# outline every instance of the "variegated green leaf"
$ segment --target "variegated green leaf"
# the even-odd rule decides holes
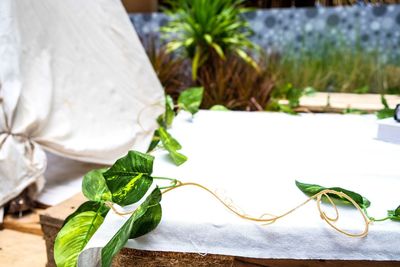
[[[57,267],[73,267],[77,266],[77,260],[80,253],[93,235],[103,222],[104,218],[101,212],[101,208],[96,211],[85,211],[80,213],[68,220],[68,221],[59,232],[55,240],[54,249],[54,257]]]
[[[86,198],[93,201],[110,201],[112,197],[111,198],[111,193],[106,184],[105,179],[102,174],[108,169],[96,169],[98,170],[93,170],[87,173],[84,177],[82,183],[82,191]]]
[[[128,220],[122,227],[107,244],[102,250],[102,266],[110,266],[113,258],[124,246],[131,235],[138,236],[138,233],[146,233],[154,229],[158,223],[161,216],[161,209],[155,209],[152,211],[158,213],[147,213],[148,210],[153,207],[158,206],[161,199],[161,192],[157,187],[139,207],[131,216]],[[149,228],[146,228],[146,224]]]
[[[149,188],[152,183],[152,179],[151,175],[153,168],[154,157],[150,155],[135,151],[129,151],[127,155],[117,160],[111,168],[102,174],[106,178],[106,183],[111,192],[113,202],[114,202],[122,206],[132,204],[140,200]]]
[[[178,99],[178,107],[182,109],[189,112],[193,115],[198,112],[200,106],[202,101],[204,89],[203,87],[193,87],[195,88],[190,88],[186,90],[181,93]]]

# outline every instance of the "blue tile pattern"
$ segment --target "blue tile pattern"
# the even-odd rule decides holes
[[[267,51],[279,51],[290,49],[294,51],[307,49],[311,50],[322,41],[332,45],[345,45],[352,46],[359,45],[369,50],[378,50],[386,60],[400,59],[400,5],[385,5],[375,6],[369,5],[367,6],[360,6],[325,8],[326,7],[258,10],[245,15],[255,33],[251,40],[258,44]],[[159,36],[159,27],[168,22],[168,17],[160,12],[151,14],[131,14],[130,18],[138,33],[142,37],[149,35]]]

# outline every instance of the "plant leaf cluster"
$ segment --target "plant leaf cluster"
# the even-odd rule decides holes
[[[174,119],[179,110],[184,110],[191,113],[193,117],[198,111],[202,101],[204,89],[201,87],[194,87],[187,89],[180,94],[178,100],[177,109],[175,109],[175,105],[173,100],[171,96],[166,95],[165,102],[165,111],[157,120],[159,127],[154,133],[153,137],[147,152],[153,151],[156,147],[161,145],[164,149],[168,151],[170,157],[176,165],[180,165],[187,161],[187,157],[179,152],[182,148],[181,144],[169,133],[167,129],[171,127]]]
[[[91,171],[84,176],[82,184],[82,192],[88,200],[81,205],[74,213],[67,217],[62,228],[56,238],[54,246],[54,256],[57,266],[76,266],[79,255],[94,234],[99,228],[110,209],[106,203],[113,203],[123,206],[134,204],[140,200],[147,192],[153,182],[152,174],[154,157],[150,155],[134,151],[129,151],[127,155],[119,159],[108,169],[101,169]],[[162,211],[160,203],[161,199],[161,191],[157,186],[149,195],[146,199],[132,214],[128,220],[106,245],[102,248],[101,253],[102,266],[110,266],[112,259],[126,243],[129,238],[135,238],[151,231],[159,224],[162,215]]]
[[[287,83],[278,90],[276,90],[273,92],[271,100],[267,106],[266,110],[275,111],[279,111],[284,112],[290,114],[297,114],[295,108],[299,107],[301,97],[306,96],[311,96],[316,93],[315,89],[311,87],[307,87],[302,89],[300,88],[294,87],[292,83]],[[283,104],[279,103],[279,99],[284,99],[288,100],[288,104]]]
[[[191,58],[192,64],[192,79],[196,80],[198,70],[213,54],[224,60],[228,52],[236,54],[249,64],[258,69],[257,64],[248,53],[247,50],[259,48],[248,39],[253,33],[248,23],[242,15],[250,9],[243,8],[242,4],[246,1],[242,0],[171,0],[167,1],[172,9],[164,11],[171,16],[171,21],[161,29],[166,39],[170,40],[167,45],[167,51],[182,51],[185,57]]]

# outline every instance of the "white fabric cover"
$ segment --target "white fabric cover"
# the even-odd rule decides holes
[[[308,198],[295,185],[295,180],[327,186],[340,186],[361,193],[371,201],[370,215],[379,218],[386,217],[386,209],[395,209],[400,203],[400,174],[399,170],[400,146],[376,140],[377,130],[376,116],[321,114],[305,114],[297,116],[275,113],[224,112],[200,111],[191,122],[191,116],[183,113],[175,120],[171,133],[183,146],[182,153],[188,156],[188,162],[178,167],[174,166],[163,151],[157,151],[153,175],[197,182],[216,190],[219,194],[232,199],[235,204],[249,214],[256,216],[267,212],[278,215],[289,210]],[[292,214],[271,225],[264,226],[238,218],[227,210],[207,193],[196,188],[188,187],[168,192],[162,198],[163,217],[159,227],[148,235],[127,242],[128,247],[146,250],[209,253],[261,258],[384,260],[400,260],[400,223],[391,221],[372,224],[367,238],[350,238],[335,231],[321,220],[315,202],[310,203]],[[340,208],[340,226],[352,232],[361,232],[363,228],[362,219],[354,209]]]
[[[183,181],[195,181],[216,190],[221,195],[231,198],[235,204],[251,215],[259,215],[267,211],[277,215],[292,208],[308,198],[295,186],[294,180],[330,186],[340,186],[361,193],[372,202],[369,213],[377,218],[386,217],[386,209],[393,209],[400,205],[400,174],[399,169],[400,145],[376,140],[378,122],[373,115],[304,114],[297,116],[276,113],[201,111],[192,120],[189,114],[181,113],[174,122],[171,132],[183,146],[182,152],[190,158],[186,163],[178,167],[171,163],[165,151],[159,150],[155,153],[154,176],[177,178]],[[233,215],[208,194],[196,188],[188,187],[174,190],[164,195],[162,200],[163,216],[160,224],[156,230],[143,237],[128,241],[127,247],[145,250],[208,253],[263,258],[386,260],[400,260],[400,223],[389,221],[372,224],[367,238],[350,238],[336,232],[320,219],[315,202],[311,202],[294,213],[272,225],[264,226],[243,220]],[[42,196],[44,201],[56,200],[67,191],[79,193],[81,189],[80,182],[70,182],[65,185],[54,185]],[[349,231],[362,231],[362,221],[354,209],[340,208],[342,225]],[[58,175],[53,171],[54,176],[71,175],[72,164],[67,166],[59,164]],[[103,229],[114,228],[107,223]],[[76,166],[77,171],[82,167]]]
[[[88,162],[109,164],[132,148],[143,151],[147,148],[156,125],[156,118],[163,110],[163,90],[124,9],[119,0],[78,1],[74,0],[0,0],[0,95],[1,99],[0,120],[0,206],[14,197],[30,184],[37,183],[39,189],[43,187],[42,175],[46,167],[46,155],[42,149],[46,149],[62,156]]]

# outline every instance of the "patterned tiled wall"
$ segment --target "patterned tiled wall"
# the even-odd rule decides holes
[[[259,10],[245,15],[255,33],[252,40],[268,51],[274,51],[282,49],[291,49],[295,51],[301,49],[312,49],[323,42],[332,45],[360,45],[368,49],[377,50],[383,55],[384,60],[398,60],[400,56],[400,5],[383,5],[379,6],[361,6],[326,8],[321,7],[298,9],[300,8]],[[158,35],[159,27],[168,21],[168,17],[160,13],[140,14],[131,15],[131,20],[140,36],[153,35]]]

